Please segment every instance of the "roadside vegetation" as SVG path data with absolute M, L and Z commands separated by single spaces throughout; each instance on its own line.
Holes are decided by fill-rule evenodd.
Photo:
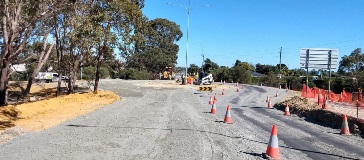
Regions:
M 154 73 L 167 66 L 175 66 L 179 47 L 175 43 L 183 36 L 177 24 L 166 19 L 159 18 L 151 20 L 144 16 L 141 10 L 144 6 L 144 0 L 66 0 L 62 1 L 56 0 L 45 0 L 41 1 L 35 0 L 0 0 L 0 59 L 1 72 L 0 77 L 0 106 L 6 105 L 8 98 L 9 81 L 26 81 L 26 87 L 21 86 L 20 99 L 28 95 L 38 73 L 43 72 L 56 72 L 60 77 L 65 76 L 69 77 L 66 93 L 70 94 L 75 93 L 76 80 L 81 79 L 86 80 L 93 84 L 93 92 L 97 93 L 100 78 L 150 79 L 149 73 Z M 65 90 L 61 86 L 62 80 L 59 78 L 56 95 L 60 95 Z M 16 68 L 20 65 L 25 65 L 26 71 L 20 71 Z

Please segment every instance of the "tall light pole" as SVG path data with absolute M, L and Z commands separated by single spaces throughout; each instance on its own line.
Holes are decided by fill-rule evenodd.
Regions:
M 184 8 L 187 12 L 188 16 L 187 23 L 187 33 L 186 48 L 186 63 L 185 74 L 186 78 L 188 76 L 187 72 L 188 64 L 188 46 L 189 30 L 189 23 L 190 19 L 189 21 L 190 17 L 189 19 L 190 15 L 190 0 L 188 0 L 188 7 L 182 6 L 184 5 L 179 5 L 179 6 Z M 185 86 L 187 83 L 185 79 L 184 84 Z M 168 3 L 166 4 L 173 5 L 172 3 Z
M 187 73 L 188 63 L 187 65 L 188 59 L 188 45 L 189 31 L 189 21 L 190 17 L 189 19 L 190 15 L 190 0 L 188 2 L 188 8 L 186 8 L 188 16 L 188 22 L 187 29 L 187 33 L 186 48 L 186 70 L 185 74 L 186 72 L 186 78 L 188 74 Z M 185 81 L 185 85 L 187 84 L 185 79 L 184 83 Z

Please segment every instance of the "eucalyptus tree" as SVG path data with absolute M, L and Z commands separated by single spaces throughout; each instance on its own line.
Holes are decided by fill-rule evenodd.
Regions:
M 348 75 L 356 77 L 360 75 L 359 73 L 364 71 L 364 55 L 362 52 L 361 48 L 358 48 L 353 51 L 352 51 L 350 55 L 345 55 L 343 56 L 341 62 L 340 60 L 338 72 L 342 74 Z
M 21 53 L 24 49 L 30 38 L 35 34 L 34 29 L 38 23 L 48 18 L 52 13 L 58 9 L 55 7 L 59 1 L 55 0 L 1 0 L 0 6 L 1 26 L 2 31 L 0 40 L 2 40 L 1 45 L 1 53 L 0 57 L 3 61 L 0 61 L 1 72 L 0 77 L 0 105 L 7 105 L 7 89 L 9 74 L 9 67 L 13 62 Z
M 96 44 L 93 46 L 96 52 L 95 57 L 95 64 L 96 70 L 94 92 L 97 93 L 100 76 L 100 68 L 103 63 L 104 57 L 113 54 L 113 49 L 121 45 L 131 45 L 130 40 L 133 35 L 136 28 L 141 26 L 140 24 L 142 17 L 141 7 L 144 5 L 144 1 L 126 0 L 95 0 L 91 8 L 90 22 Z
M 220 66 L 216 63 L 212 61 L 208 58 L 207 57 L 205 61 L 204 59 L 203 71 L 208 72 L 211 70 L 218 69 L 219 67 Z
M 174 67 L 177 62 L 179 47 L 174 43 L 181 39 L 183 34 L 179 27 L 176 23 L 163 18 L 159 18 L 152 20 L 147 20 L 145 17 L 142 22 L 144 23 L 143 28 L 139 28 L 138 33 L 141 33 L 141 37 L 137 37 L 140 38 L 135 40 L 137 45 L 134 53 L 129 56 L 128 60 L 129 66 L 136 68 L 140 70 L 144 69 L 150 72 L 156 73 L 167 66 L 168 67 Z

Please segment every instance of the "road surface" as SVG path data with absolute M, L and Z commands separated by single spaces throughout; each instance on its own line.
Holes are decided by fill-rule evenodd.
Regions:
M 212 92 L 197 92 L 198 86 L 184 86 L 170 85 L 170 81 L 136 81 L 114 80 L 101 80 L 101 88 L 115 91 L 123 100 L 90 113 L 65 122 L 57 126 L 43 131 L 30 133 L 16 138 L 11 141 L 0 146 L 0 159 L 150 159 L 246 159 L 262 159 L 262 153 L 266 151 L 271 132 L 272 125 L 276 123 L 278 130 L 280 159 L 364 159 L 364 142 L 362 138 L 353 136 L 342 136 L 338 134 L 340 130 L 328 128 L 317 123 L 296 116 L 284 117 L 282 111 L 274 109 L 268 109 L 265 100 L 267 96 L 271 97 L 272 103 L 279 102 L 287 96 L 292 96 L 292 93 L 274 88 L 266 87 L 245 85 L 243 90 L 236 92 L 235 84 L 226 84 L 217 88 Z M 209 114 L 211 107 L 207 101 L 216 93 L 217 99 L 217 115 Z M 228 124 L 223 123 L 227 105 L 231 105 L 233 124 Z M 225 87 L 225 96 L 221 95 L 221 87 Z M 278 97 L 274 97 L 276 92 L 280 93 Z

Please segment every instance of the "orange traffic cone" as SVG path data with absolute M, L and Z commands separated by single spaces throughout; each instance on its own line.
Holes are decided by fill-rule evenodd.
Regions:
M 342 127 L 340 133 L 340 134 L 349 135 L 350 135 L 350 133 L 348 125 L 347 117 L 345 114 L 344 116 L 342 124 Z
M 269 96 L 267 96 L 266 102 L 269 102 L 270 100 Z
M 268 108 L 273 108 L 271 106 L 271 102 L 270 101 L 266 102 L 268 103 Z
M 224 95 L 224 88 L 222 91 L 222 95 Z
M 216 99 L 215 95 L 213 101 L 216 102 L 217 101 L 217 97 Z
M 209 104 L 213 104 L 213 100 L 211 96 L 210 97 Z
M 278 139 L 276 125 L 273 125 L 270 138 L 266 152 L 266 155 L 272 158 L 273 159 L 280 159 L 279 156 Z
M 221 79 L 221 84 L 223 84 L 222 80 Z
M 216 108 L 215 103 L 217 102 L 213 102 L 211 110 L 210 114 L 211 113 L 212 114 L 216 114 Z
M 239 89 L 238 86 L 236 92 L 239 92 Z
M 238 81 L 236 84 L 236 87 L 238 87 Z
M 289 107 L 288 106 L 288 102 L 286 102 L 285 112 L 284 115 L 286 116 L 290 116 Z
M 226 84 L 225 79 L 223 83 L 225 84 L 225 82 Z
M 224 119 L 224 123 L 232 123 L 232 121 L 230 111 L 230 106 L 228 105 L 226 112 L 225 118 Z
M 275 97 L 278 97 L 278 93 L 277 91 Z

